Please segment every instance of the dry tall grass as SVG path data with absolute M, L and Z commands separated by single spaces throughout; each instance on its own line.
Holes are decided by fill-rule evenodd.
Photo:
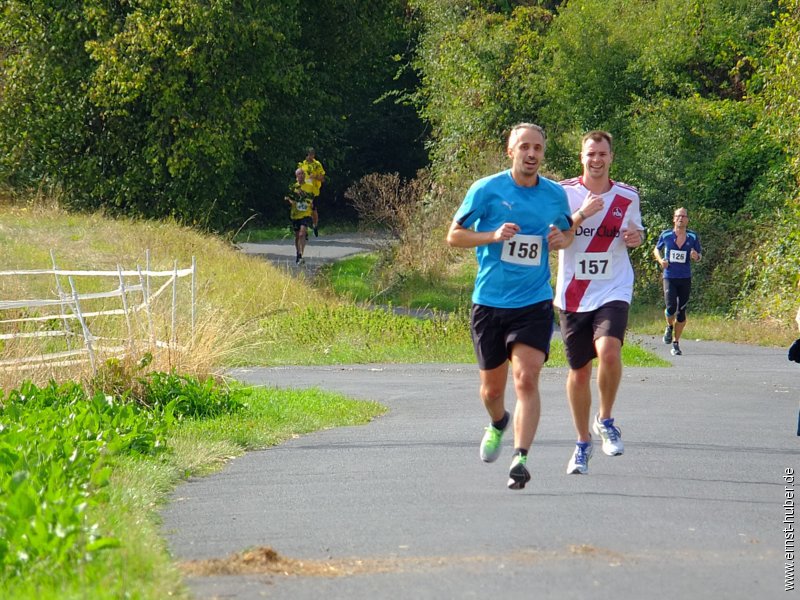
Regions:
M 150 253 L 150 269 L 166 271 L 190 266 L 194 256 L 197 264 L 195 328 L 191 334 L 189 276 L 178 281 L 178 317 L 173 338 L 170 289 L 152 307 L 152 330 L 157 340 L 177 342 L 169 347 L 156 348 L 149 345 L 151 325 L 141 312 L 133 322 L 137 343 L 129 344 L 128 325 L 123 317 L 97 317 L 88 319 L 93 336 L 117 339 L 130 348 L 123 359 L 107 362 L 110 356 L 99 353 L 97 364 L 102 377 L 108 369 L 135 374 L 141 361 L 149 362 L 147 370 L 172 370 L 201 377 L 220 373 L 223 365 L 252 344 L 259 344 L 258 321 L 270 314 L 322 301 L 312 289 L 262 260 L 246 256 L 224 240 L 171 223 L 112 219 L 99 215 L 67 214 L 51 204 L 0 205 L 0 252 L 3 271 L 52 268 L 51 249 L 59 269 L 82 270 L 107 270 L 144 268 L 146 252 Z M 0 369 L 0 388 L 10 390 L 26 378 L 40 384 L 49 380 L 90 380 L 95 377 L 88 363 L 40 367 L 24 370 Z M 0 300 L 58 298 L 54 276 L 0 276 Z M 64 341 L 52 338 L 29 338 L 18 340 L 0 340 L 0 361 L 22 356 L 39 355 L 63 349 Z M 50 321 L 32 325 L 0 323 L 0 333 L 60 326 L 58 311 L 31 310 L 0 311 L 0 321 L 22 316 L 54 316 Z M 119 284 L 115 278 L 94 278 L 75 281 L 80 293 L 107 291 Z M 108 301 L 101 301 L 92 310 L 108 306 Z M 120 308 L 120 299 L 115 298 L 116 308 Z M 78 331 L 77 321 L 70 326 Z
M 465 262 L 474 262 L 474 253 L 451 248 L 444 242 L 454 214 L 470 186 L 475 180 L 510 167 L 509 161 L 502 148 L 491 146 L 476 151 L 459 162 L 441 166 L 435 174 L 422 169 L 413 180 L 404 181 L 396 174 L 369 174 L 350 187 L 345 194 L 365 222 L 374 222 L 387 227 L 399 242 L 391 247 L 391 256 L 380 264 L 381 287 L 391 287 L 395 281 L 414 273 L 430 281 L 456 276 L 463 271 Z

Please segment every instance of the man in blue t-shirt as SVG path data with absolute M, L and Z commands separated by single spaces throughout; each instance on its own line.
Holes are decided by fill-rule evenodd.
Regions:
M 663 270 L 663 285 L 666 308 L 665 315 L 667 325 L 663 339 L 665 344 L 672 344 L 671 355 L 677 356 L 682 354 L 679 341 L 686 324 L 686 309 L 691 291 L 691 261 L 700 261 L 703 253 L 697 233 L 688 229 L 688 210 L 682 207 L 674 211 L 674 228 L 662 232 L 653 251 L 654 256 Z
M 480 447 L 480 458 L 486 462 L 494 462 L 500 453 L 502 436 L 511 419 L 505 408 L 504 395 L 510 361 L 517 398 L 513 424 L 515 450 L 509 474 L 508 488 L 521 490 L 530 479 L 526 464 L 540 416 L 539 374 L 548 356 L 554 320 L 552 304 L 553 292 L 550 283 L 549 251 L 567 247 L 573 240 L 571 213 L 564 190 L 559 184 L 537 174 L 545 153 L 546 137 L 542 128 L 529 122 L 513 126 L 508 139 L 507 153 L 513 163 L 510 169 L 476 181 L 470 188 L 455 215 L 447 235 L 448 245 L 463 248 L 476 248 L 478 271 L 472 297 L 471 332 L 480 372 L 480 396 L 492 422 L 486 429 Z

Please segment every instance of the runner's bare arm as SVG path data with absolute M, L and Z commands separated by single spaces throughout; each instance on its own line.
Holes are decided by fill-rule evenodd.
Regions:
M 451 247 L 470 248 L 510 239 L 520 231 L 519 226 L 513 223 L 505 223 L 496 230 L 483 232 L 479 232 L 463 227 L 455 219 L 451 224 L 446 240 Z

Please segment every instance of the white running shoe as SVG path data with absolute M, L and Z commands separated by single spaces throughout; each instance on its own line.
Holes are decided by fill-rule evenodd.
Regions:
M 601 422 L 597 415 L 593 422 L 592 427 L 593 431 L 602 439 L 602 449 L 605 454 L 611 456 L 615 456 L 622 455 L 624 451 L 624 447 L 621 435 L 621 430 L 615 426 L 613 418 L 606 419 Z
M 591 440 L 587 442 L 577 442 L 573 455 L 568 464 L 566 474 L 588 474 L 588 464 L 593 452 L 593 444 Z

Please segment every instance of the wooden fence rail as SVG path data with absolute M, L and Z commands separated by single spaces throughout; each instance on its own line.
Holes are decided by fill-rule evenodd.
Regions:
M 179 349 L 177 334 L 179 296 L 178 283 L 181 278 L 190 277 L 190 292 L 189 340 L 194 338 L 196 301 L 196 259 L 192 257 L 191 267 L 179 269 L 176 260 L 171 270 L 151 270 L 150 265 L 150 252 L 146 251 L 146 264 L 144 269 L 137 265 L 135 270 L 124 270 L 119 264 L 114 271 L 96 270 L 66 270 L 57 268 L 55 254 L 51 251 L 52 269 L 0 271 L 0 278 L 12 278 L 55 277 L 55 298 L 0 299 L 0 370 L 22 370 L 38 368 L 44 365 L 55 367 L 88 362 L 96 375 L 98 356 L 124 356 L 143 347 Z M 54 338 L 65 338 L 64 349 L 53 352 L 45 352 L 42 347 L 26 356 L 5 357 L 7 340 L 43 338 L 42 346 Z M 94 335 L 90 325 L 111 317 L 124 317 L 126 338 L 110 338 Z M 153 305 L 162 298 L 170 301 L 169 335 L 167 340 L 159 340 L 154 327 Z M 75 280 L 87 278 L 113 278 L 115 286 L 108 290 L 80 293 Z M 95 301 L 119 298 L 119 306 L 87 310 Z M 153 292 L 150 283 L 164 279 L 163 283 Z M 136 323 L 143 324 L 147 339 L 141 339 L 141 328 Z M 64 277 L 68 283 L 68 289 L 61 285 Z

